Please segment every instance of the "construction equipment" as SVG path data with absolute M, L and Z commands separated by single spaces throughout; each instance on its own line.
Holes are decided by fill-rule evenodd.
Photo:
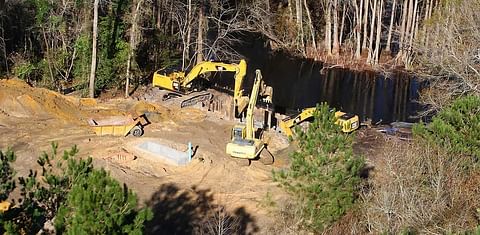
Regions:
M 177 93 L 167 94 L 168 98 L 190 93 L 194 91 L 199 91 L 203 89 L 203 82 L 206 80 L 200 79 L 210 72 L 221 72 L 225 71 L 230 72 L 235 72 L 234 97 L 234 102 L 235 116 L 238 117 L 244 110 L 248 104 L 248 97 L 243 95 L 242 85 L 247 69 L 247 65 L 245 60 L 241 60 L 238 64 L 234 63 L 215 62 L 209 61 L 202 62 L 192 68 L 187 74 L 183 71 L 176 71 L 168 73 L 165 69 L 154 72 L 152 85 L 155 87 L 159 87 L 163 89 L 170 90 Z M 204 97 L 201 98 L 197 97 L 192 101 L 188 101 L 183 104 L 184 107 L 192 104 L 197 100 L 206 98 Z
M 288 136 L 293 136 L 292 128 L 297 125 L 308 119 L 313 118 L 314 113 L 316 109 L 314 106 L 310 108 L 306 108 L 301 111 L 298 115 L 292 117 L 288 117 L 284 119 L 279 122 L 279 126 L 284 134 Z M 349 133 L 359 128 L 359 118 L 357 115 L 345 113 L 346 112 L 336 111 L 335 114 L 336 120 L 335 124 L 341 126 L 344 133 Z
M 106 135 L 121 136 L 127 136 L 129 133 L 136 137 L 142 136 L 144 132 L 142 127 L 148 123 L 144 115 L 136 116 L 138 117 L 132 118 L 130 115 L 125 117 L 123 116 L 119 116 L 107 118 L 100 120 L 89 119 L 88 123 L 92 128 L 95 133 L 100 136 Z
M 0 213 L 4 213 L 10 209 L 11 203 L 7 201 L 3 201 L 1 202 L 0 203 Z
M 247 110 L 246 120 L 246 124 L 238 124 L 233 127 L 231 134 L 231 142 L 227 144 L 226 149 L 226 153 L 235 158 L 247 159 L 250 164 L 250 160 L 259 159 L 262 163 L 267 164 L 272 164 L 274 159 L 270 152 L 266 149 L 266 145 L 263 140 L 256 138 L 255 134 L 254 121 L 253 113 L 260 90 L 261 87 L 262 77 L 260 70 L 256 70 L 256 75 Z

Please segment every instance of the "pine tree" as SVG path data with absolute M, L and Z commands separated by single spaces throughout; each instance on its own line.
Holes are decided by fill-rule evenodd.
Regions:
M 0 202 L 6 200 L 15 187 L 15 183 L 14 178 L 15 172 L 11 166 L 11 162 L 12 164 L 16 159 L 16 157 L 14 153 L 9 149 L 4 154 L 1 150 L 0 153 Z
M 353 206 L 356 199 L 356 191 L 360 182 L 359 173 L 364 165 L 364 160 L 358 156 L 354 156 L 352 147 L 353 135 L 347 135 L 341 132 L 340 127 L 335 124 L 334 112 L 330 112 L 326 104 L 319 105 L 314 115 L 314 120 L 306 132 L 298 131 L 297 137 L 299 149 L 291 155 L 291 166 L 287 171 L 274 172 L 274 179 L 281 183 L 281 186 L 291 193 L 296 200 L 302 212 L 303 220 L 306 226 L 314 231 L 319 232 L 345 214 L 347 210 Z
M 36 171 L 30 170 L 29 176 L 18 178 L 20 187 L 21 199 L 15 209 L 7 211 L 5 215 L 0 215 L 0 232 L 29 234 L 38 233 L 46 221 L 54 221 L 57 233 L 80 234 L 141 234 L 144 221 L 150 219 L 153 213 L 148 209 L 137 210 L 138 201 L 135 194 L 124 185 L 123 187 L 103 169 L 94 169 L 92 158 L 83 159 L 76 157 L 78 150 L 75 146 L 68 151 L 64 151 L 62 156 L 57 156 L 58 145 L 53 142 L 51 154 L 43 153 L 37 162 L 42 168 L 40 177 Z M 8 150 L 6 154 L 0 153 L 2 168 L 0 184 L 7 198 L 9 192 L 14 189 L 13 178 L 13 171 L 8 164 L 16 159 L 14 153 Z M 3 221 L 4 216 L 9 220 Z
M 60 209 L 55 220 L 55 225 L 57 232 L 71 234 L 141 234 L 143 229 L 143 222 L 152 216 L 151 212 L 147 210 L 136 211 L 137 203 L 136 195 L 124 185 L 123 187 L 109 175 L 104 169 L 92 171 L 87 177 L 79 178 L 74 184 L 67 197 L 67 199 Z
M 470 155 L 468 156 L 476 157 L 477 161 L 480 160 L 480 97 L 476 96 L 468 96 L 459 98 L 448 107 L 439 112 L 428 125 L 424 125 L 421 123 L 414 126 L 413 131 L 415 135 L 425 140 L 430 144 L 439 146 L 447 149 L 450 153 L 455 154 Z

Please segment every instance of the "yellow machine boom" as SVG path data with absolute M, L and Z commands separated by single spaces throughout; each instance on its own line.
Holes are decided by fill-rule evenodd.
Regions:
M 279 126 L 284 134 L 288 136 L 293 136 L 292 128 L 297 125 L 306 120 L 313 117 L 316 107 L 308 108 L 303 109 L 301 113 L 293 117 L 289 117 L 284 119 L 279 122 Z M 341 126 L 344 133 L 349 133 L 359 128 L 359 117 L 356 115 L 346 113 L 339 111 L 335 112 L 335 116 L 337 119 L 335 123 L 336 124 Z
M 228 63 L 207 61 L 200 63 L 192 68 L 187 75 L 184 71 L 174 72 L 167 74 L 162 71 L 156 71 L 153 76 L 153 81 L 152 83 L 154 87 L 159 87 L 163 89 L 175 91 L 182 93 L 187 93 L 196 89 L 194 82 L 207 72 L 235 72 L 234 97 L 235 116 L 244 111 L 248 103 L 248 97 L 243 95 L 242 85 L 247 69 L 247 65 L 245 60 L 240 60 L 239 64 L 233 63 Z
M 262 77 L 260 70 L 256 70 L 256 75 L 248 106 L 247 111 L 246 120 L 245 124 L 236 124 L 232 130 L 232 138 L 231 142 L 227 144 L 226 149 L 226 153 L 233 157 L 238 158 L 247 159 L 251 160 L 259 157 L 260 153 L 266 152 L 265 143 L 261 140 L 256 138 L 255 135 L 254 120 L 253 113 L 260 90 L 261 85 Z M 273 163 L 273 157 L 270 155 L 268 160 L 272 159 L 268 164 Z M 263 157 L 260 157 L 261 162 Z

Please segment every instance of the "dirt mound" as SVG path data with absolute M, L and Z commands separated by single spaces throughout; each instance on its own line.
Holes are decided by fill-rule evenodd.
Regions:
M 52 91 L 41 88 L 33 88 L 21 80 L 15 79 L 10 79 L 6 80 L 0 80 L 0 112 L 7 116 L 41 118 L 53 118 L 61 120 L 73 122 L 83 120 L 83 116 L 77 105 L 72 102 L 71 99 Z
M 151 103 L 145 101 L 141 101 L 136 103 L 129 109 L 129 113 L 135 116 L 145 114 L 147 118 L 150 122 L 161 122 L 167 120 L 170 115 L 170 110 L 162 106 L 161 106 Z

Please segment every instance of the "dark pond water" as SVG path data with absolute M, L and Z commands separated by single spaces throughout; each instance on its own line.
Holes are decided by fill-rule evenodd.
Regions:
M 390 123 L 396 121 L 405 121 L 414 122 L 418 119 L 413 118 L 421 107 L 417 102 L 419 89 L 423 86 L 414 76 L 398 71 L 386 73 L 380 73 L 369 71 L 356 71 L 340 68 L 326 68 L 323 63 L 309 59 L 291 57 L 288 53 L 273 52 L 268 43 L 263 39 L 254 35 L 243 35 L 243 43 L 236 48 L 247 60 L 248 67 L 247 80 L 244 85 L 247 94 L 252 86 L 255 68 L 261 69 L 265 82 L 274 88 L 274 103 L 276 112 L 289 114 L 307 107 L 311 107 L 321 102 L 327 102 L 331 107 L 359 115 L 362 121 L 370 119 L 374 122 Z M 222 79 L 215 80 L 218 86 L 225 87 L 233 87 L 233 81 L 232 77 L 225 80 L 222 74 Z
M 274 102 L 277 112 L 287 112 L 313 106 L 321 102 L 327 102 L 331 107 L 359 115 L 362 120 L 370 119 L 374 122 L 390 123 L 396 121 L 417 121 L 413 117 L 421 106 L 416 102 L 421 85 L 415 77 L 402 72 L 394 72 L 385 74 L 368 71 L 356 71 L 340 68 L 324 68 L 323 63 L 311 60 L 290 58 L 277 54 L 270 57 L 268 62 L 261 66 L 265 82 L 274 88 Z

